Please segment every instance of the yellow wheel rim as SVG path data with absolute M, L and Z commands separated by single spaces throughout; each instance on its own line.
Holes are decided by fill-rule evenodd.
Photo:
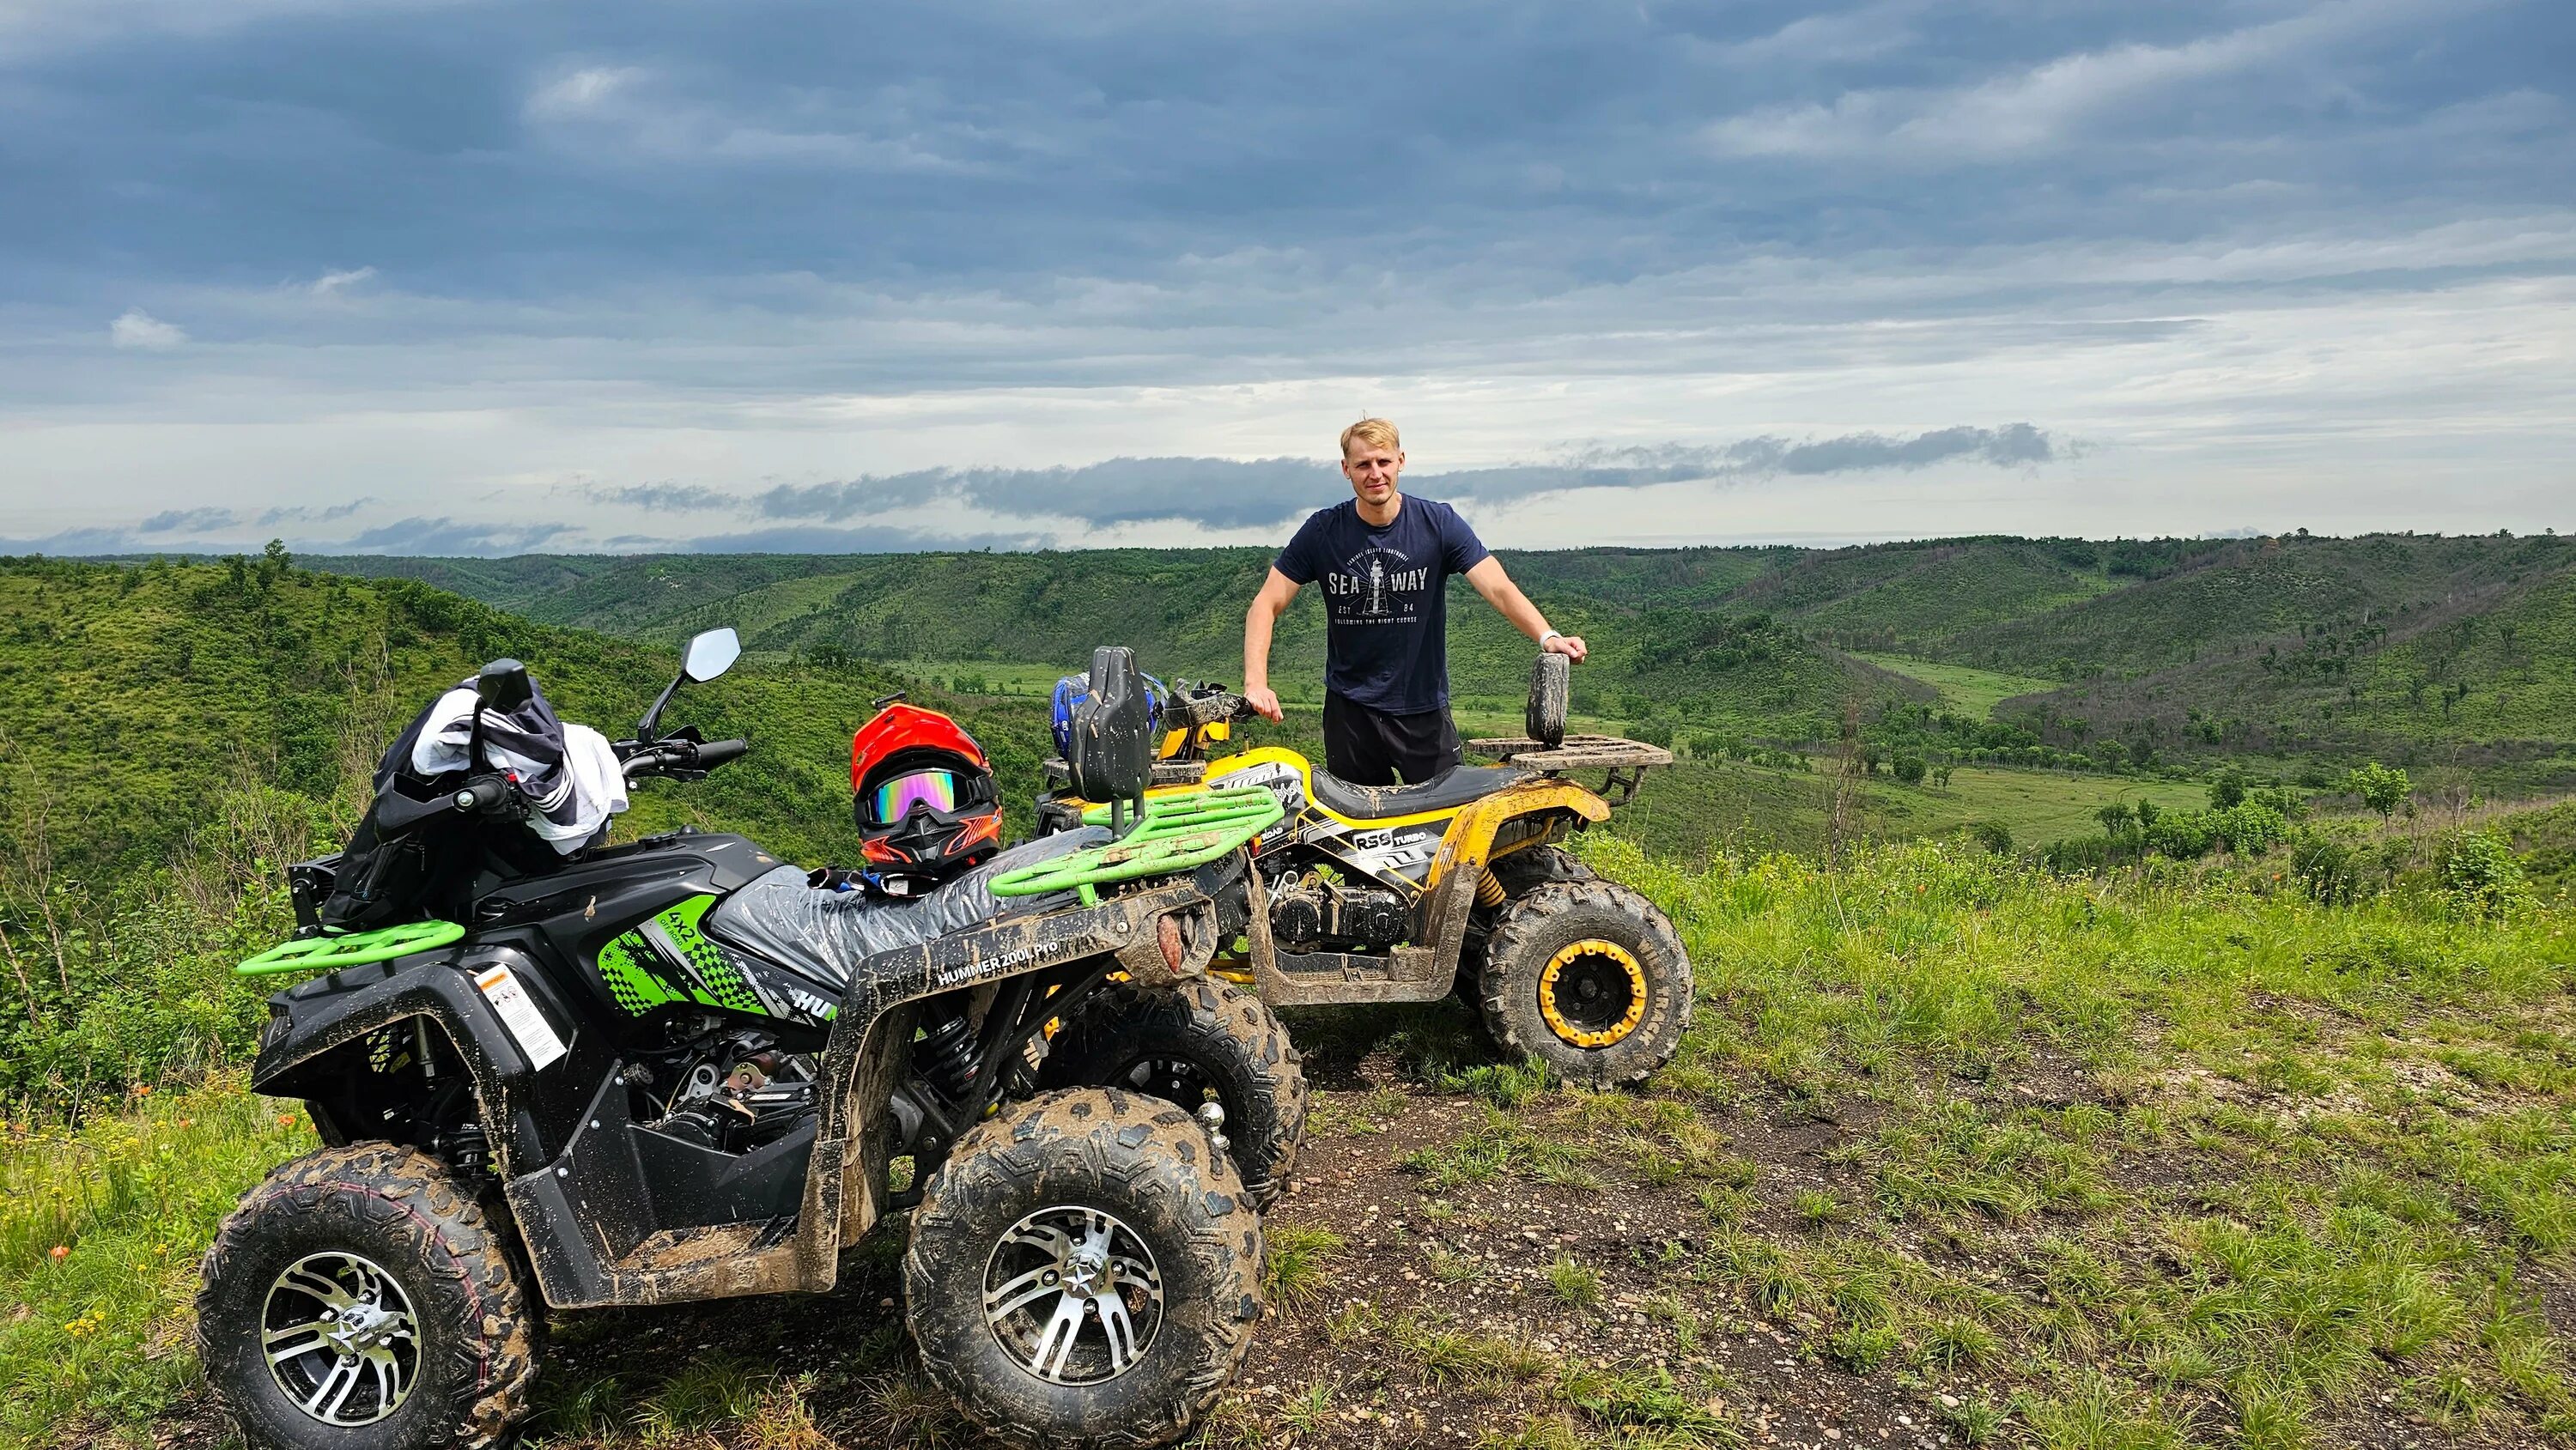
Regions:
M 1573 942 L 1556 953 L 1543 971 L 1537 990 L 1543 1019 L 1558 1039 L 1583 1049 L 1613 1046 L 1632 1033 L 1644 1018 L 1647 999 L 1647 978 L 1635 955 L 1616 942 L 1595 938 Z M 1618 985 L 1623 976 L 1627 1002 L 1621 1015 L 1604 1023 L 1608 1010 L 1591 1006 L 1609 987 Z

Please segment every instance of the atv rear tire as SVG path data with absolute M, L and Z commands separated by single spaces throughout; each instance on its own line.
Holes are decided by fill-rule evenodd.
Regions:
M 253 1442 L 294 1450 L 472 1450 L 505 1441 L 536 1377 L 542 1321 L 523 1288 L 521 1272 L 483 1205 L 442 1163 L 413 1149 L 379 1141 L 318 1150 L 281 1167 L 243 1198 L 207 1253 L 198 1301 L 197 1345 L 213 1389 Z
M 1257 997 L 1222 981 L 1198 980 L 1167 990 L 1150 990 L 1126 983 L 1110 983 L 1079 1002 L 1050 1043 L 1038 1080 L 1045 1089 L 1098 1085 L 1155 1095 L 1195 1111 L 1211 1091 L 1224 1110 L 1228 1151 L 1255 1207 L 1266 1207 L 1281 1191 L 1296 1159 L 1308 1111 L 1308 1090 L 1298 1053 L 1281 1023 Z
M 1642 895 L 1613 882 L 1588 880 L 1540 884 L 1508 904 L 1495 921 L 1479 981 L 1482 1017 L 1489 1031 L 1508 1056 L 1535 1056 L 1570 1081 L 1598 1088 L 1636 1083 L 1671 1060 L 1688 1025 L 1694 996 L 1689 961 L 1668 918 Z
M 1152 1447 L 1184 1435 L 1238 1371 L 1261 1313 L 1262 1225 L 1227 1157 L 1210 1152 L 1204 1130 L 1187 1112 L 1158 1098 L 1099 1088 L 1077 1088 L 1014 1104 L 960 1138 L 946 1164 L 927 1181 L 904 1259 L 907 1318 L 925 1369 L 989 1435 L 1018 1447 Z

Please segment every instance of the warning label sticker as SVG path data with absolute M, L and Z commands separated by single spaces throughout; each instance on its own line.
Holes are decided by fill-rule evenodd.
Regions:
M 493 966 L 477 974 L 475 982 L 534 1069 L 541 1070 L 565 1055 L 567 1048 L 532 999 L 506 966 Z

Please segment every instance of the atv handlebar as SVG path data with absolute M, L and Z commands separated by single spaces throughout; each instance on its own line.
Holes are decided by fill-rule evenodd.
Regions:
M 672 737 L 650 744 L 636 745 L 630 750 L 622 747 L 624 775 L 630 780 L 654 774 L 694 777 L 741 757 L 748 752 L 748 741 L 740 738 L 711 742 Z
M 468 814 L 489 814 L 516 800 L 519 795 L 509 779 L 499 776 L 486 776 L 471 781 L 451 794 L 450 801 L 457 811 Z

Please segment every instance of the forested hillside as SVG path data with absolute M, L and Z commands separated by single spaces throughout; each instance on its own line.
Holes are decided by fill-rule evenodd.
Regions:
M 676 667 L 673 649 L 539 624 L 406 580 L 359 581 L 305 570 L 276 555 L 262 560 L 122 566 L 39 560 L 0 560 L 0 843 L 18 864 L 43 860 L 53 872 L 101 879 L 158 863 L 185 844 L 227 792 L 271 789 L 321 805 L 365 774 L 386 742 L 432 697 L 496 655 L 523 657 L 562 716 L 623 734 Z M 755 752 L 700 784 L 648 786 L 627 821 L 636 830 L 689 818 L 733 821 L 799 858 L 848 854 L 848 735 L 900 681 L 867 665 L 750 662 L 719 681 L 684 691 L 669 719 L 700 724 L 710 737 L 748 735 Z M 1025 801 L 1045 731 L 1032 710 L 966 710 Z
M 554 623 L 669 641 L 720 622 L 736 626 L 754 652 L 813 661 L 1024 663 L 1079 670 L 1097 644 L 1129 644 L 1151 671 L 1238 681 L 1243 610 L 1268 570 L 1271 550 L 1234 549 L 839 556 L 662 556 L 595 571 L 590 560 L 569 561 L 559 581 L 522 561 L 510 572 L 460 560 L 460 575 L 506 606 Z M 1814 643 L 1764 610 L 1731 610 L 1723 602 L 1791 555 L 1788 550 L 1697 550 L 1505 554 L 1507 566 L 1560 630 L 1585 635 L 1597 653 L 1575 680 L 1577 710 L 1635 721 L 1657 718 L 1795 740 L 1831 735 L 1846 702 L 1930 698 L 1924 686 Z M 1460 581 L 1451 583 L 1449 669 L 1458 694 L 1501 701 L 1525 691 L 1531 646 Z M 1318 699 L 1324 648 L 1321 601 L 1308 589 L 1280 622 L 1273 644 L 1273 679 L 1290 698 Z M 330 559 L 315 566 L 433 573 L 444 561 Z
M 2379 754 L 2442 760 L 2530 785 L 2576 778 L 2576 714 L 2565 699 L 2576 664 L 2566 616 L 2572 549 L 2559 537 L 2377 535 L 2343 540 L 2297 535 L 2235 540 L 1940 539 L 1818 551 L 1791 547 L 1505 551 L 1506 565 L 1560 628 L 1586 635 L 1596 655 L 1575 677 L 1579 712 L 1644 730 L 1701 730 L 1792 745 L 1832 740 L 1846 709 L 1926 702 L 1961 667 L 2029 684 L 2001 713 L 2057 748 L 2116 737 L 2168 761 L 2313 755 L 2333 764 Z M 1240 617 L 1272 554 L 1256 548 L 849 556 L 732 555 L 490 560 L 331 559 L 321 567 L 424 578 L 540 620 L 669 643 L 708 623 L 733 623 L 769 658 L 875 661 L 913 675 L 979 663 L 1077 669 L 1097 642 L 1128 643 L 1162 673 L 1236 678 Z M 1451 659 L 1456 693 L 1497 712 L 1519 694 L 1530 649 L 1462 585 L 1453 585 Z M 1308 596 L 1281 622 L 1273 678 L 1292 697 L 1313 698 L 1321 673 L 1321 612 Z

